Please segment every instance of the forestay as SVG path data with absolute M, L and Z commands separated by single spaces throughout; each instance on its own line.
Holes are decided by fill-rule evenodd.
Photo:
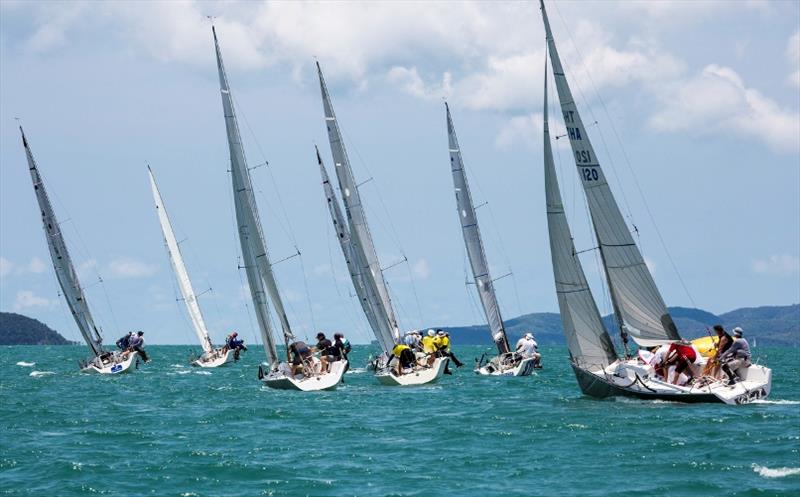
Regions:
M 366 292 L 367 299 L 375 315 L 374 323 L 370 323 L 376 336 L 384 351 L 390 352 L 399 336 L 399 330 L 390 298 L 367 222 L 358 190 L 323 76 L 319 63 L 317 65 L 323 102 L 325 119 L 336 172 L 350 228 L 352 250 L 355 256 L 354 260 L 360 262 L 362 266 L 359 273 Z
M 148 165 L 148 174 L 156 209 L 172 266 L 177 279 L 182 297 L 185 303 L 194 329 L 204 351 L 210 353 L 213 348 L 200 308 L 181 254 L 177 239 L 175 237 L 170 221 L 150 167 Z
M 292 339 L 291 329 L 280 297 L 271 267 L 259 218 L 251 181 L 242 144 L 229 86 L 215 29 L 212 28 L 214 39 L 223 105 L 231 162 L 231 174 L 234 197 L 235 210 L 244 265 L 262 339 L 271 367 L 276 368 L 279 362 L 275 342 L 270 330 L 268 305 L 266 299 L 265 285 L 281 324 L 285 343 Z
M 94 322 L 60 228 L 50 201 L 22 127 L 20 128 L 24 147 L 31 177 L 41 215 L 48 246 L 58 282 L 73 317 L 85 342 L 96 357 L 102 352 L 102 337 Z
M 558 303 L 564 331 L 571 358 L 578 365 L 584 368 L 595 366 L 605 367 L 617 359 L 612 341 L 604 326 L 574 246 L 561 196 L 552 153 L 548 120 L 547 81 L 547 70 L 545 67 L 544 100 L 544 173 L 548 228 L 552 262 Z
M 603 261 L 614 307 L 623 328 L 639 345 L 648 346 L 681 339 L 672 319 L 614 198 L 603 171 L 598 162 L 567 82 L 554 41 L 545 9 L 542 0 L 541 5 L 549 52 L 558 94 L 569 140 L 588 203 L 591 216 Z
M 499 352 L 504 353 L 509 351 L 508 342 L 488 265 L 472 198 L 463 163 L 462 156 L 457 138 L 448 104 L 445 102 L 449 145 L 450 163 L 454 186 L 458 214 L 468 257 L 477 291 L 489 326 L 492 339 L 499 333 L 503 335 L 503 343 L 498 345 Z

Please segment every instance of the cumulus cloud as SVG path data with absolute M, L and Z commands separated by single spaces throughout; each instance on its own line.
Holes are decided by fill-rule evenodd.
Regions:
M 119 278 L 139 278 L 149 276 L 155 273 L 155 269 L 154 267 L 143 262 L 128 258 L 119 258 L 112 261 L 108 264 L 108 272 L 112 277 Z
M 5 277 L 9 275 L 13 269 L 14 266 L 12 262 L 4 257 L 0 257 L 0 277 Z
M 27 271 L 34 274 L 41 274 L 47 270 L 47 266 L 43 260 L 38 257 L 33 257 L 29 263 L 27 267 Z
M 13 307 L 14 311 L 22 311 L 33 308 L 46 308 L 52 306 L 55 302 L 43 297 L 37 296 L 32 290 L 22 290 L 17 292 Z
M 796 256 L 785 254 L 780 255 L 772 255 L 768 258 L 764 259 L 755 260 L 752 265 L 752 269 L 756 274 L 773 275 L 790 275 L 800 272 L 800 259 Z
M 757 90 L 747 87 L 739 74 L 729 67 L 710 64 L 694 77 L 665 86 L 659 95 L 663 107 L 650 118 L 650 125 L 661 131 L 679 131 L 688 130 L 705 134 L 715 132 L 732 133 L 748 137 L 756 137 L 777 151 L 792 152 L 800 151 L 800 114 L 780 107 L 777 103 L 763 95 Z

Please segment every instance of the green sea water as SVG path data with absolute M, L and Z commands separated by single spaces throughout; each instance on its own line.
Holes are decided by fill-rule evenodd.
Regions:
M 543 347 L 545 368 L 532 378 L 482 378 L 471 372 L 473 358 L 481 353 L 482 347 L 456 347 L 456 352 L 468 365 L 433 385 L 411 388 L 382 387 L 362 368 L 372 348 L 358 345 L 351 354 L 354 370 L 345 376 L 346 383 L 333 392 L 300 393 L 263 389 L 255 374 L 264 352 L 253 346 L 238 364 L 209 371 L 188 366 L 189 346 L 149 346 L 153 361 L 129 375 L 106 377 L 78 373 L 77 360 L 86 354 L 82 346 L 36 347 L 0 347 L 0 495 L 19 496 L 305 496 L 489 496 L 738 495 L 747 496 L 800 495 L 800 356 L 797 349 L 756 348 L 756 355 L 774 370 L 773 392 L 768 400 L 747 406 L 693 405 L 620 399 L 599 401 L 581 395 L 567 361 L 565 347 Z

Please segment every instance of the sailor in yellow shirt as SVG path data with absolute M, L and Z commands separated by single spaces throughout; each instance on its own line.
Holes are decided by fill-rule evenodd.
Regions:
M 434 330 L 429 329 L 426 336 L 422 340 L 423 351 L 427 356 L 427 364 L 429 367 L 432 366 L 436 358 L 436 353 L 437 349 L 436 344 L 436 338 Z
M 451 351 L 449 334 L 440 329 L 438 329 L 436 336 L 435 345 L 437 349 L 437 355 L 440 357 L 447 357 L 453 360 L 453 363 L 459 368 L 464 365 Z M 446 368 L 445 374 L 449 374 Z
M 413 369 L 416 361 L 414 354 L 410 347 L 404 344 L 400 343 L 395 345 L 392 351 L 392 359 L 397 358 L 397 365 L 395 371 L 397 376 L 403 374 L 403 370 Z

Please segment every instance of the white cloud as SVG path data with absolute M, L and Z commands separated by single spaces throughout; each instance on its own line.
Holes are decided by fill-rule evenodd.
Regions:
M 538 113 L 534 113 L 529 115 L 515 116 L 509 119 L 500 131 L 495 140 L 495 144 L 498 148 L 505 149 L 509 148 L 516 143 L 520 142 L 530 146 L 540 142 L 543 135 L 543 115 Z M 555 138 L 551 135 L 551 141 Z
M 33 308 L 46 308 L 52 306 L 56 302 L 43 297 L 37 296 L 33 291 L 27 290 L 22 290 L 17 292 L 13 307 L 14 311 L 21 311 Z
M 780 255 L 773 255 L 766 259 L 755 260 L 752 265 L 752 269 L 756 274 L 775 275 L 790 275 L 800 272 L 800 259 L 796 256 L 785 254 Z
M 424 257 L 415 262 L 412 267 L 412 271 L 414 276 L 422 280 L 426 280 L 430 275 L 430 269 L 427 261 Z
M 121 258 L 111 261 L 108 265 L 108 272 L 112 277 L 121 278 L 137 278 L 149 276 L 155 273 L 155 269 L 154 267 L 143 262 L 128 258 Z
M 410 95 L 418 98 L 427 100 L 439 98 L 448 98 L 452 93 L 452 76 L 448 71 L 443 74 L 441 83 L 434 85 L 429 85 L 424 82 L 420 76 L 416 67 L 407 68 L 407 67 L 396 66 L 390 69 L 387 78 L 390 83 L 394 84 Z
M 29 263 L 27 269 L 31 273 L 36 274 L 40 274 L 46 271 L 47 266 L 43 260 L 38 257 L 33 257 Z
M 90 278 L 94 278 L 98 277 L 97 269 L 98 265 L 96 259 L 89 259 L 79 264 L 76 270 L 78 274 L 79 278 L 84 279 Z
M 663 108 L 651 117 L 650 123 L 656 130 L 669 131 L 689 130 L 699 133 L 734 133 L 742 136 L 758 138 L 774 149 L 787 152 L 796 152 L 800 147 L 800 113 L 780 108 L 777 103 L 745 85 L 743 80 L 733 69 L 712 64 L 705 67 L 701 73 L 687 80 L 665 85 L 659 93 Z
M 790 84 L 800 89 L 800 29 L 791 36 L 787 45 L 786 54 L 794 71 L 790 74 L 789 79 Z
M 12 262 L 4 257 L 0 257 L 0 277 L 5 277 L 9 275 L 13 269 L 14 266 Z

